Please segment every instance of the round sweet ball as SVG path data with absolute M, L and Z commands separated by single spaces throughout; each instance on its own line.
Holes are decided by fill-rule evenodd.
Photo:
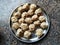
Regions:
M 23 35 L 23 30 L 19 28 L 18 30 L 17 28 L 16 36 L 18 37 L 22 37 Z
M 29 27 L 29 31 L 34 31 L 35 29 L 35 25 L 34 24 L 30 24 Z
M 24 10 L 22 6 L 20 7 L 18 7 L 18 11 L 22 13 Z
M 40 21 L 38 20 L 36 21 L 34 21 L 35 26 L 36 25 L 39 25 L 40 23 Z
M 42 9 L 41 8 L 37 8 L 39 9 L 36 9 L 35 14 L 37 14 L 37 15 L 42 13 Z
M 43 30 L 41 28 L 36 30 L 36 34 L 34 34 L 38 37 L 41 37 L 43 34 Z
M 39 18 L 40 22 L 42 22 L 46 21 L 46 20 L 45 16 L 40 16 Z
M 33 22 L 34 21 L 38 19 L 38 16 L 37 15 L 33 15 L 32 18 Z
M 28 9 L 28 13 L 31 17 L 34 13 L 32 9 L 31 8 L 29 11 Z
M 42 22 L 40 26 L 40 27 L 44 29 L 48 27 L 47 23 L 46 22 Z
M 27 3 L 23 5 L 23 9 L 26 10 L 30 9 L 29 8 L 29 4 Z
M 21 23 L 20 28 L 21 26 L 21 29 L 25 31 L 26 30 L 28 29 L 28 25 L 25 23 Z
M 22 18 L 24 18 L 28 16 L 29 14 L 27 12 L 23 12 L 22 14 Z
M 15 17 L 11 17 L 11 21 L 13 22 L 17 22 L 18 19 Z
M 30 38 L 31 34 L 31 32 L 27 31 L 24 32 L 24 37 L 28 39 Z
M 15 18 L 20 18 L 21 17 L 21 13 L 20 12 L 16 12 L 12 14 L 14 15 L 13 16 L 17 17 Z
M 18 29 L 19 27 L 19 23 L 15 22 L 17 23 L 13 23 L 12 26 L 13 29 Z
M 25 21 L 27 23 L 32 23 L 32 19 L 30 18 L 26 18 Z
M 24 18 L 20 18 L 19 21 L 20 24 L 24 22 Z
M 35 10 L 37 6 L 35 4 L 31 4 L 30 7 L 30 9 Z

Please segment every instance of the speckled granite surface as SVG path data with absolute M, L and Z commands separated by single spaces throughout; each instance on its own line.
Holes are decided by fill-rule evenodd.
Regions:
M 0 0 L 0 45 L 60 45 L 60 0 Z M 44 39 L 38 42 L 31 44 L 29 44 L 23 43 L 19 41 L 11 34 L 9 24 L 9 19 L 13 10 L 20 5 L 24 3 L 27 3 L 25 2 L 30 3 L 34 3 L 40 6 L 46 11 L 49 16 L 51 20 L 51 27 L 49 31 L 49 32 Z

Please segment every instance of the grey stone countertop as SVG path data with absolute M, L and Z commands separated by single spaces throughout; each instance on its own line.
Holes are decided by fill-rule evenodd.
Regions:
M 0 0 L 0 45 L 60 45 L 60 0 Z M 11 15 L 11 14 L 15 8 L 22 4 L 24 4 L 25 3 L 34 3 L 42 7 L 47 13 L 50 18 L 51 22 L 51 26 L 49 31 L 45 38 L 40 41 L 39 41 L 35 43 L 29 44 L 18 41 L 15 37 L 11 34 L 9 24 L 9 19 Z

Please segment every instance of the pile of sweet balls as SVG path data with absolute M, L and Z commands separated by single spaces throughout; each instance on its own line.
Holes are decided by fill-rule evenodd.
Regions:
M 36 36 L 41 37 L 43 34 L 43 29 L 47 28 L 48 26 L 46 23 L 46 18 L 47 17 L 43 16 L 42 11 L 42 9 L 37 7 L 37 5 L 33 4 L 29 4 L 27 3 L 22 6 L 18 7 L 16 12 L 13 13 L 11 19 L 12 25 L 12 29 L 15 29 L 16 31 L 16 36 L 19 37 L 23 37 L 29 39 L 31 36 L 34 31 Z M 39 27 L 39 28 L 38 29 L 38 27 Z

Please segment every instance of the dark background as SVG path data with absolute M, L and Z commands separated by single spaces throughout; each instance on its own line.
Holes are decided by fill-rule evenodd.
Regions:
M 0 45 L 60 45 L 60 0 L 0 0 Z M 42 7 L 47 13 L 51 20 L 51 27 L 48 33 L 44 39 L 38 42 L 31 44 L 29 44 L 23 43 L 19 41 L 11 34 L 9 24 L 9 19 L 11 15 L 11 14 L 15 8 L 22 4 L 27 3 L 25 2 L 30 3 L 34 3 Z

